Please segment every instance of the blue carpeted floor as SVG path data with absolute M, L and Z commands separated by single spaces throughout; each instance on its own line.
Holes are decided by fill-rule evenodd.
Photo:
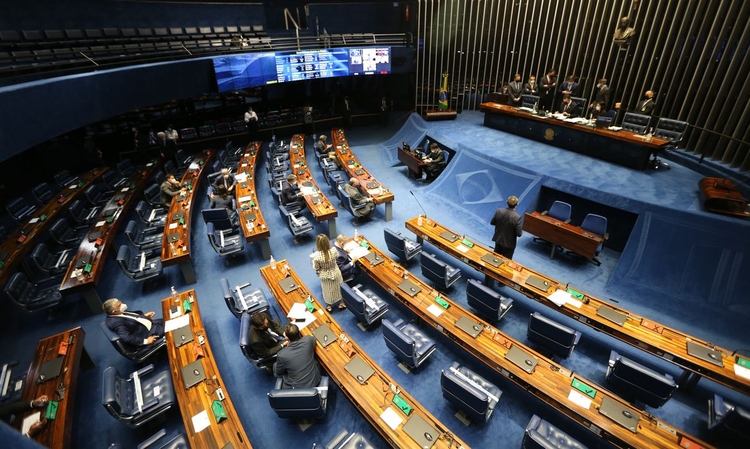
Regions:
M 455 121 L 426 123 L 414 115 L 397 118 L 387 128 L 356 127 L 346 132 L 354 152 L 373 175 L 396 194 L 392 222 L 385 223 L 383 206 L 378 206 L 374 220 L 356 229 L 384 250 L 383 227 L 406 233 L 403 222 L 419 213 L 421 205 L 430 217 L 489 246 L 491 233 L 489 218 L 510 194 L 520 197 L 519 212 L 536 209 L 542 189 L 579 197 L 638 215 L 622 253 L 604 248 L 600 267 L 562 256 L 550 261 L 547 250 L 526 235 L 520 238 L 515 260 L 602 298 L 611 298 L 627 309 L 730 349 L 744 348 L 750 354 L 750 332 L 744 324 L 750 316 L 750 299 L 740 293 L 743 277 L 747 277 L 750 236 L 748 223 L 703 213 L 697 193 L 698 174 L 673 162 L 671 171 L 638 172 L 483 127 L 481 113 L 465 112 Z M 205 239 L 205 226 L 196 215 L 192 249 L 198 283 L 187 287 L 177 267 L 166 268 L 164 276 L 148 286 L 132 284 L 110 259 L 98 291 L 102 298 L 118 297 L 132 309 L 157 310 L 173 284 L 179 290 L 195 287 L 210 344 L 227 388 L 254 448 L 306 448 L 329 441 L 342 427 L 364 433 L 380 447 L 388 446 L 341 392 L 334 389 L 326 417 L 304 431 L 293 422 L 277 418 L 268 406 L 266 395 L 274 380 L 246 362 L 237 344 L 239 323 L 223 304 L 217 279 L 226 276 L 232 286 L 249 281 L 268 293 L 257 269 L 265 264 L 255 243 L 239 256 L 228 260 L 217 257 Z M 592 448 L 602 445 L 594 437 L 487 368 L 428 328 L 439 347 L 422 368 L 406 375 L 397 366 L 396 359 L 385 346 L 378 326 L 365 332 L 359 329 L 352 314 L 344 310 L 333 315 L 359 345 L 402 386 L 471 447 L 520 447 L 524 427 L 533 413 L 543 416 Z M 132 448 L 156 429 L 131 430 L 112 419 L 101 406 L 101 374 L 106 366 L 116 366 L 123 374 L 136 368 L 112 349 L 99 330 L 103 315 L 92 316 L 84 302 L 73 298 L 52 321 L 43 314 L 23 314 L 5 301 L 0 307 L 3 342 L 0 360 L 19 360 L 20 366 L 29 365 L 37 339 L 81 324 L 86 331 L 86 348 L 98 366 L 80 374 L 72 447 L 103 448 L 116 441 Z M 438 394 L 440 373 L 457 360 L 495 382 L 505 392 L 489 423 L 464 426 L 454 415 L 456 410 Z M 561 363 L 599 385 L 603 384 L 607 358 L 612 349 L 677 377 L 678 369 L 560 316 L 558 320 L 582 331 L 584 336 L 572 356 Z M 320 286 L 308 261 L 316 233 L 326 232 L 325 224 L 316 224 L 315 232 L 295 243 L 279 215 L 267 186 L 264 170 L 256 178 L 262 210 L 271 230 L 270 246 L 276 259 L 286 258 L 308 286 L 319 295 Z M 715 444 L 723 444 L 706 430 L 706 400 L 716 392 L 748 405 L 749 399 L 704 379 L 690 395 L 679 391 L 663 408 L 647 410 L 668 423 Z M 427 136 L 457 151 L 445 172 L 432 185 L 405 178 L 405 167 L 397 165 L 395 147 L 403 141 L 420 145 Z M 527 316 L 541 306 L 512 291 L 499 289 L 517 302 L 497 327 L 520 341 L 525 342 Z M 463 277 L 447 294 L 465 307 L 465 281 L 480 274 L 428 246 L 424 248 L 463 270 Z M 337 222 L 339 233 L 354 234 L 351 216 L 341 208 Z M 412 314 L 392 300 L 388 317 L 410 319 Z M 173 429 L 183 425 L 175 412 L 162 425 Z M 364 276 L 359 280 L 389 300 L 389 295 Z M 320 187 L 326 186 L 317 164 L 310 163 Z M 165 356 L 156 363 L 161 370 L 168 367 Z M 308 156 L 312 157 L 312 137 L 307 137 Z M 419 276 L 417 261 L 408 267 Z M 196 207 L 205 206 L 202 194 Z M 283 316 L 274 303 L 274 315 Z

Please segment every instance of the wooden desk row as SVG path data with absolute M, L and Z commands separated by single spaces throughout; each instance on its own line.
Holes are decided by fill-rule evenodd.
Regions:
M 680 447 L 686 441 L 709 448 L 707 444 L 661 420 L 634 407 L 601 387 L 519 343 L 441 294 L 441 298 L 449 304 L 448 308 L 441 308 L 435 300 L 435 290 L 397 264 L 370 242 L 360 235 L 360 244 L 365 241 L 371 251 L 378 255 L 384 261 L 374 265 L 365 257 L 357 260 L 358 265 L 382 287 L 424 321 L 442 333 L 449 339 L 482 362 L 536 397 L 572 419 L 591 432 L 618 447 L 643 448 L 649 447 L 672 448 Z M 604 400 L 617 404 L 638 420 L 635 431 L 631 431 L 598 412 Z M 531 374 L 508 360 L 506 356 L 513 347 L 519 349 L 539 362 Z M 476 339 L 456 326 L 456 322 L 462 317 L 472 320 L 481 330 Z M 407 280 L 416 288 L 416 293 L 408 294 L 398 286 Z M 588 395 L 578 391 L 586 390 Z M 584 386 L 578 389 L 574 385 Z
M 179 348 L 175 346 L 175 339 L 172 332 L 166 332 L 166 345 L 174 387 L 187 437 L 192 448 L 218 448 L 232 447 L 236 449 L 252 447 L 234 407 L 232 401 L 216 364 L 200 314 L 199 303 L 194 289 L 178 294 L 178 303 L 171 297 L 162 300 L 162 311 L 165 321 L 170 317 L 171 307 L 177 307 L 180 315 L 187 313 L 190 317 L 190 329 L 194 337 L 193 342 L 183 344 Z M 200 359 L 206 379 L 186 389 L 181 368 Z M 198 432 L 194 430 L 193 417 L 203 412 L 207 413 L 209 426 Z M 217 423 L 212 408 L 213 401 L 219 401 L 223 407 L 227 417 Z M 204 355 L 198 359 L 196 355 L 196 348 L 200 348 Z M 218 387 L 223 391 L 224 399 L 220 399 L 217 392 Z M 190 305 L 191 311 L 184 312 L 185 302 Z M 199 342 L 203 338 L 203 345 Z
M 129 210 L 140 200 L 141 193 L 152 180 L 154 173 L 161 168 L 162 164 L 151 162 L 140 171 L 130 176 L 127 181 L 104 206 L 97 217 L 95 222 L 84 237 L 75 255 L 71 260 L 60 286 L 60 293 L 66 296 L 81 293 L 94 314 L 102 313 L 102 302 L 96 289 L 103 270 L 106 256 L 113 245 L 119 227 L 126 218 Z
M 0 285 L 4 285 L 12 274 L 16 271 L 19 263 L 23 261 L 24 256 L 36 245 L 38 240 L 49 227 L 67 211 L 72 201 L 80 197 L 87 187 L 99 180 L 107 168 L 96 168 L 79 176 L 78 180 L 64 189 L 44 206 L 36 212 L 34 217 L 28 220 L 12 233 L 8 237 L 0 246 L 0 263 Z M 44 221 L 40 217 L 45 217 Z
M 38 443 L 49 448 L 69 448 L 72 430 L 75 401 L 79 368 L 89 369 L 95 365 L 84 347 L 85 332 L 80 326 L 72 329 L 40 340 L 38 344 L 26 378 L 21 398 L 22 401 L 31 401 L 42 395 L 47 395 L 50 401 L 58 401 L 56 418 L 47 422 L 46 426 L 33 437 Z M 44 364 L 59 357 L 63 358 L 59 376 L 41 381 L 40 376 Z M 44 418 L 45 408 L 26 411 L 17 416 L 14 426 L 20 431 L 25 418 L 36 413 L 41 413 L 40 418 Z M 62 348 L 66 348 L 64 355 L 61 356 Z
M 292 171 L 298 177 L 298 186 L 304 194 L 304 199 L 308 208 L 318 222 L 328 221 L 328 236 L 333 240 L 336 236 L 336 218 L 338 214 L 337 210 L 318 186 L 313 177 L 306 160 L 304 141 L 304 134 L 296 134 L 292 136 L 290 144 L 290 155 L 289 159 Z M 309 193 L 311 189 L 313 193 Z
M 572 291 L 581 300 L 573 299 L 559 307 L 549 298 L 557 291 L 567 292 L 567 285 L 505 258 L 476 242 L 470 248 L 461 242 L 460 234 L 445 227 L 430 219 L 423 220 L 422 226 L 418 226 L 418 218 L 414 217 L 406 222 L 406 228 L 415 233 L 419 241 L 425 240 L 484 274 L 488 277 L 514 289 L 544 305 L 608 335 L 677 365 L 687 370 L 678 383 L 683 388 L 691 372 L 706 377 L 743 393 L 750 394 L 750 378 L 737 374 L 746 371 L 741 367 L 737 367 L 731 350 L 717 346 L 633 313 L 582 291 Z M 712 363 L 687 353 L 687 342 L 692 342 L 715 350 L 719 359 Z M 621 325 L 599 315 L 603 312 L 617 312 L 625 323 Z M 526 283 L 532 276 L 548 284 L 547 290 L 542 290 Z M 503 263 L 496 267 L 482 259 L 487 257 L 499 259 Z M 446 236 L 460 236 L 453 243 Z
M 161 253 L 162 262 L 163 266 L 179 265 L 185 280 L 189 285 L 197 282 L 191 258 L 190 247 L 190 226 L 195 209 L 191 210 L 193 199 L 198 192 L 200 183 L 206 170 L 216 154 L 208 149 L 193 158 L 192 163 L 181 179 L 181 185 L 188 187 L 184 196 L 179 195 L 172 198 L 164 230 Z
M 352 151 L 345 137 L 343 129 L 331 129 L 333 147 L 344 171 L 347 173 L 348 178 L 357 178 L 360 182 L 363 192 L 373 199 L 374 204 L 385 204 L 385 221 L 390 221 L 392 218 L 392 203 L 395 198 L 394 194 L 384 186 L 377 181 L 361 164 Z
M 259 203 L 255 189 L 255 172 L 257 156 L 260 152 L 261 142 L 250 142 L 238 164 L 237 174 L 240 178 L 235 188 L 235 195 L 244 237 L 247 242 L 259 241 L 263 259 L 268 260 L 271 256 L 269 241 L 270 233 L 259 207 Z
M 525 213 L 523 225 L 523 230 L 552 243 L 552 251 L 549 258 L 553 258 L 558 246 L 571 251 L 588 259 L 594 259 L 596 256 L 596 248 L 605 240 L 604 236 L 598 235 L 585 230 L 577 226 L 556 219 L 547 215 L 543 215 L 537 211 L 530 213 Z
M 427 164 L 424 160 L 412 151 L 408 151 L 398 146 L 397 152 L 398 160 L 407 166 L 407 177 L 421 178 L 422 174 L 422 170 Z
M 371 424 L 393 448 L 419 448 L 420 446 L 403 431 L 403 425 L 410 416 L 418 415 L 440 432 L 432 447 L 441 448 L 470 448 L 453 434 L 448 429 L 406 392 L 401 389 L 399 395 L 414 409 L 408 417 L 398 406 L 392 405 L 393 394 L 390 385 L 396 385 L 386 372 L 367 355 L 324 309 L 323 303 L 315 299 L 286 261 L 278 261 L 275 268 L 267 266 L 261 268 L 261 274 L 269 289 L 284 312 L 288 314 L 295 303 L 303 303 L 310 297 L 318 309 L 314 311 L 315 321 L 301 330 L 303 335 L 312 335 L 312 330 L 324 324 L 328 325 L 335 334 L 339 335 L 338 341 L 325 347 L 316 343 L 316 355 L 319 362 L 331 378 Z M 344 367 L 356 355 L 376 372 L 365 384 L 360 384 Z M 380 417 L 389 407 L 402 421 L 393 429 Z M 286 294 L 279 282 L 290 276 L 298 287 Z

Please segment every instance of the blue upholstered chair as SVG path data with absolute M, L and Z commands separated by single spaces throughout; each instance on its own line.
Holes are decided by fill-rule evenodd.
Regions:
M 340 286 L 343 300 L 346 305 L 348 310 L 354 314 L 358 321 L 368 326 L 380 319 L 389 309 L 389 305 L 384 301 L 370 289 L 361 290 L 361 284 L 352 287 L 343 282 Z
M 324 417 L 327 407 L 329 379 L 327 376 L 322 376 L 318 387 L 306 388 L 282 389 L 283 379 L 278 378 L 272 391 L 268 393 L 268 398 L 270 406 L 277 414 L 281 418 L 312 418 L 316 419 Z
M 113 195 L 114 191 L 108 191 L 105 186 L 97 184 L 91 184 L 84 190 L 84 194 L 90 203 L 96 205 L 101 206 L 105 204 L 110 200 Z
M 313 226 L 305 216 L 299 215 L 288 211 L 283 205 L 279 205 L 279 210 L 281 218 L 285 221 L 290 231 L 295 238 L 306 233 L 310 232 L 314 229 Z
M 417 255 L 421 253 L 422 249 L 421 245 L 385 227 L 384 232 L 385 241 L 388 250 L 404 261 L 408 261 Z
M 440 261 L 435 254 L 430 254 L 423 251 L 420 257 L 422 274 L 426 278 L 434 282 L 438 289 L 447 289 L 461 277 L 461 270 L 453 267 L 444 262 Z
M 542 211 L 542 215 L 547 215 L 552 218 L 556 219 L 565 223 L 569 223 L 571 221 L 572 207 L 570 204 L 562 201 L 555 200 L 549 210 Z M 546 244 L 551 243 L 539 237 L 534 237 L 533 242 L 543 242 Z M 556 250 L 557 250 L 557 246 L 553 245 L 550 257 L 553 257 Z
M 41 241 L 33 250 L 30 257 L 36 267 L 41 271 L 52 277 L 64 274 L 67 270 L 70 263 L 75 253 L 72 249 L 68 249 L 58 252 L 50 252 L 46 244 Z
M 571 97 L 571 100 L 577 103 L 579 107 L 579 111 L 581 111 L 577 114 L 582 117 L 586 116 L 587 114 L 588 99 L 581 97 Z
M 525 449 L 586 449 L 586 447 L 557 428 L 550 423 L 542 419 L 538 415 L 533 415 L 526 427 L 524 436 L 521 447 Z
M 160 233 L 165 226 L 168 212 L 166 208 L 162 207 L 154 207 L 143 201 L 139 201 L 136 205 L 136 214 L 142 222 L 150 227 L 158 228 Z
M 50 227 L 49 232 L 50 235 L 55 242 L 64 247 L 69 248 L 77 247 L 83 239 L 84 229 L 73 229 L 65 218 L 60 218 Z
M 326 180 L 330 187 L 330 192 L 336 194 L 340 198 L 340 191 L 339 186 L 344 183 L 348 182 L 347 176 L 345 171 L 339 170 L 334 170 L 327 173 Z
M 30 312 L 49 308 L 57 305 L 64 299 L 59 291 L 59 283 L 52 283 L 51 285 L 39 284 L 31 282 L 23 272 L 19 272 L 12 275 L 4 287 L 4 291 L 7 297 L 18 306 Z
M 334 438 L 325 445 L 325 449 L 377 449 L 364 435 L 354 432 L 349 433 L 348 429 L 342 429 Z
M 646 134 L 651 118 L 649 115 L 639 114 L 627 112 L 624 117 L 621 125 L 624 130 L 632 132 L 638 134 Z
M 606 379 L 610 385 L 614 387 L 621 397 L 639 401 L 651 407 L 658 408 L 668 401 L 677 389 L 677 385 L 669 374 L 661 374 L 634 361 L 620 355 L 616 351 L 611 351 L 606 375 Z
M 70 185 L 79 180 L 79 178 L 70 174 L 69 170 L 62 170 L 58 172 L 53 176 L 55 181 L 61 189 L 69 187 Z
M 139 282 L 156 277 L 162 274 L 163 269 L 162 265 L 160 252 L 132 252 L 130 245 L 125 244 L 119 247 L 117 255 L 117 261 L 124 273 L 134 282 Z
M 169 369 L 154 373 L 154 365 L 150 364 L 125 378 L 120 375 L 115 367 L 108 367 L 103 372 L 102 403 L 107 411 L 115 418 L 132 428 L 138 428 L 156 418 L 176 406 L 177 402 L 171 375 Z M 140 394 L 136 391 L 138 386 L 135 380 L 136 374 L 139 380 Z M 138 404 L 137 400 L 138 396 L 142 397 L 143 404 Z
M 510 309 L 513 305 L 513 299 L 505 297 L 492 289 L 473 279 L 468 279 L 466 293 L 468 304 L 483 315 L 494 321 L 499 321 Z
M 392 322 L 387 319 L 383 319 L 383 336 L 387 347 L 403 362 L 411 368 L 418 368 L 432 353 L 436 349 L 435 342 L 412 323 L 405 324 L 402 319 Z
M 680 141 L 681 141 L 688 126 L 687 122 L 664 118 L 660 118 L 654 130 L 653 136 L 671 141 L 665 150 L 666 151 L 676 148 Z M 654 169 L 665 168 L 670 169 L 668 164 L 658 159 L 658 149 L 656 149 L 653 154 L 653 158 L 650 162 L 652 168 Z
M 231 313 L 238 319 L 246 312 L 251 315 L 256 312 L 268 311 L 269 305 L 265 295 L 261 289 L 250 289 L 251 285 L 250 282 L 230 288 L 229 281 L 225 278 L 220 278 L 219 282 L 224 300 Z
M 220 229 L 224 230 L 236 228 L 236 223 L 233 222 L 233 213 L 223 207 L 220 208 L 202 209 L 201 212 L 203 219 L 206 224 L 211 223 L 213 224 L 215 229 Z
M 209 242 L 214 250 L 221 256 L 225 256 L 237 253 L 244 249 L 244 239 L 239 230 L 237 229 L 216 229 L 213 222 L 208 222 L 206 225 L 206 230 Z
M 116 168 L 119 173 L 124 177 L 129 177 L 136 173 L 136 168 L 132 164 L 131 160 L 126 158 L 117 163 Z
M 9 214 L 16 222 L 20 223 L 24 221 L 29 217 L 37 210 L 37 206 L 30 204 L 22 197 L 17 197 L 6 204 L 6 209 Z
M 158 232 L 158 228 L 151 228 L 147 227 L 143 228 L 139 227 L 135 220 L 130 220 L 128 223 L 124 232 L 131 244 L 141 251 L 149 251 L 161 248 L 163 233 Z
M 160 429 L 159 431 L 139 444 L 136 449 L 189 449 L 190 445 L 184 433 L 178 430 L 168 433 L 166 429 Z M 113 443 L 106 449 L 125 449 L 125 446 L 118 443 Z
M 54 192 L 51 187 L 47 183 L 43 182 L 35 186 L 32 190 L 32 194 L 41 207 L 45 205 L 54 197 Z
M 81 200 L 77 199 L 71 202 L 68 212 L 69 217 L 75 222 L 77 226 L 89 226 L 94 223 L 101 209 L 101 208 L 97 206 L 89 207 L 85 206 Z
M 535 105 L 538 105 L 540 97 L 539 96 L 531 95 L 522 95 L 522 105 L 520 106 L 527 108 L 534 108 Z
M 152 184 L 145 188 L 143 192 L 145 200 L 153 207 L 163 207 L 161 202 L 160 189 L 160 184 Z
M 465 367 L 461 367 L 458 362 L 454 362 L 450 368 L 441 372 L 441 386 L 443 397 L 463 411 L 473 420 L 479 422 L 487 422 L 498 403 L 502 392 L 499 388 L 471 370 Z
M 275 354 L 269 357 L 260 357 L 252 348 L 249 339 L 249 334 L 251 326 L 251 321 L 252 313 L 244 312 L 240 318 L 239 345 L 242 352 L 248 361 L 257 368 L 261 369 L 265 369 L 267 365 L 272 365 L 275 361 L 277 357 Z
M 115 349 L 126 358 L 139 364 L 144 362 L 153 356 L 166 346 L 166 340 L 163 336 L 150 345 L 145 345 L 138 347 L 133 347 L 123 342 L 119 335 L 109 328 L 103 320 L 100 324 L 100 328 Z
M 540 345 L 549 350 L 554 354 L 564 358 L 569 356 L 580 339 L 581 333 L 571 328 L 558 323 L 548 318 L 537 312 L 530 313 L 527 329 L 527 338 L 531 341 Z
M 715 393 L 713 398 L 709 399 L 708 422 L 708 429 L 738 442 L 744 441 L 745 445 L 750 439 L 750 410 L 730 403 Z
M 588 213 L 580 226 L 584 230 L 603 237 L 604 241 L 598 245 L 595 251 L 595 255 L 598 256 L 603 248 L 604 243 L 608 240 L 609 236 L 607 229 L 608 221 L 606 217 L 600 215 Z M 601 262 L 595 257 L 590 261 L 600 267 Z M 569 251 L 567 252 L 570 254 L 576 254 Z

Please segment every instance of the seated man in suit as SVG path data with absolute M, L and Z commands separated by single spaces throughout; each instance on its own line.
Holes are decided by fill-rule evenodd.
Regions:
M 343 278 L 346 279 L 353 278 L 359 275 L 361 271 L 356 264 L 356 259 L 351 257 L 344 248 L 344 246 L 349 239 L 343 234 L 339 234 L 336 238 L 333 246 L 337 249 L 338 254 L 336 262 L 341 272 Z
M 319 385 L 321 378 L 320 368 L 315 358 L 316 339 L 312 335 L 302 336 L 296 324 L 287 324 L 284 328 L 284 335 L 288 340 L 288 345 L 278 351 L 277 360 L 273 367 L 274 375 L 283 378 L 282 388 L 311 388 Z
M 358 206 L 364 204 L 365 206 L 355 210 L 355 215 L 357 219 L 369 219 L 374 212 L 375 206 L 371 197 L 367 197 L 361 194 L 358 188 L 360 184 L 358 178 L 352 177 L 349 181 L 349 183 L 343 185 L 343 189 L 351 198 L 354 205 Z
M 570 95 L 564 95 L 562 102 L 559 107 L 556 113 L 560 113 L 566 117 L 574 117 L 578 116 L 578 112 L 579 108 L 578 103 L 573 101 L 572 100 Z
M 233 194 L 236 183 L 236 180 L 233 174 L 231 174 L 229 168 L 221 168 L 221 174 L 213 181 L 212 185 L 216 190 L 221 186 L 225 187 L 229 194 Z
M 322 155 L 328 153 L 332 146 L 331 144 L 327 144 L 327 136 L 325 135 L 320 135 L 319 140 L 317 143 L 315 148 L 317 152 L 318 153 Z
M 442 171 L 445 167 L 446 163 L 444 153 L 437 143 L 433 142 L 430 145 L 430 151 L 423 159 L 427 164 L 425 168 L 427 175 L 425 181 L 430 182 L 434 180 Z
M 0 405 L 0 419 L 6 420 L 13 416 L 34 408 L 42 409 L 46 407 L 49 401 L 48 395 L 42 395 L 31 401 L 21 401 Z M 41 419 L 30 426 L 27 435 L 32 437 L 38 433 L 46 424 L 47 420 L 44 416 L 44 411 L 41 414 Z
M 301 193 L 298 188 L 296 175 L 292 174 L 288 174 L 285 181 L 282 182 L 281 189 L 281 204 L 285 206 L 285 207 L 290 206 L 304 208 L 306 205 Z
M 264 312 L 255 312 L 251 318 L 251 326 L 249 332 L 249 340 L 251 348 L 259 357 L 264 358 L 270 357 L 278 353 L 281 349 L 289 344 L 289 340 L 284 337 L 282 328 L 280 324 L 277 320 L 271 320 L 269 315 Z M 272 364 L 267 364 L 266 369 L 270 374 L 272 371 Z
M 180 194 L 185 192 L 186 190 L 176 179 L 173 174 L 167 174 L 166 179 L 162 183 L 160 187 L 160 198 L 162 203 L 168 208 L 171 206 L 172 198 Z
M 104 302 L 102 306 L 104 311 L 107 315 L 105 322 L 108 328 L 117 334 L 125 344 L 137 349 L 139 347 L 152 344 L 159 339 L 164 336 L 164 324 L 163 319 L 154 319 L 155 312 L 151 311 L 144 314 L 140 311 L 136 310 L 128 313 L 126 304 L 122 304 L 120 300 L 115 297 Z

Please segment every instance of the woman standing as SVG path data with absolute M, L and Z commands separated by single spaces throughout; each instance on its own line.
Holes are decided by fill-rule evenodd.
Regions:
M 316 239 L 316 251 L 313 256 L 313 266 L 321 282 L 323 298 L 327 305 L 327 310 L 332 312 L 332 305 L 339 302 L 339 309 L 347 308 L 342 300 L 340 285 L 343 281 L 342 275 L 336 263 L 338 253 L 336 249 L 330 245 L 328 238 L 325 234 L 319 234 Z

